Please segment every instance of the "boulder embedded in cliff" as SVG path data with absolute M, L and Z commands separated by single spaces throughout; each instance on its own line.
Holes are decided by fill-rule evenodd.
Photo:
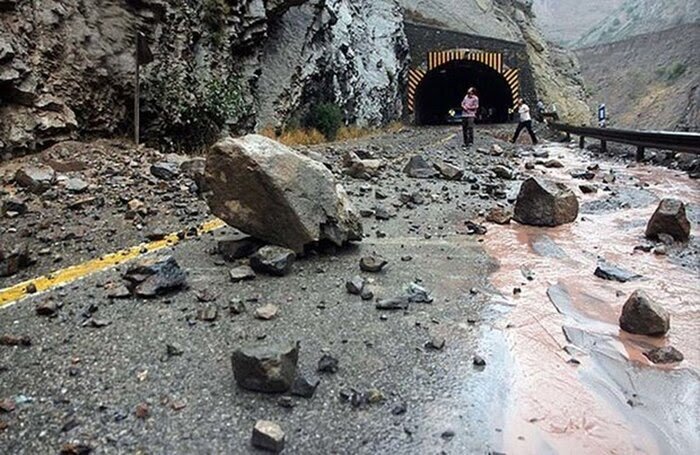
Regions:
M 628 299 L 623 307 L 621 315 L 619 319 L 620 328 L 630 333 L 643 335 L 656 336 L 663 336 L 670 328 L 670 315 L 661 305 L 654 301 L 643 291 L 637 289 Z
M 337 245 L 362 238 L 362 227 L 359 216 L 351 204 L 343 188 L 335 180 L 331 172 L 322 164 L 304 156 L 281 144 L 260 135 L 249 135 L 241 138 L 227 138 L 214 145 L 208 154 L 206 168 L 206 181 L 209 188 L 207 199 L 211 211 L 230 225 L 248 234 L 273 244 L 289 247 L 297 252 L 303 252 L 305 246 L 325 239 Z
M 540 180 L 533 178 L 528 178 L 521 186 L 514 211 L 514 219 L 521 224 L 552 227 L 573 222 L 578 215 L 579 205 L 575 195 L 565 184 Z
M 675 199 L 668 198 L 662 200 L 649 222 L 646 229 L 646 236 L 653 239 L 658 238 L 660 234 L 666 234 L 671 235 L 677 241 L 685 242 L 689 240 L 690 232 L 690 224 L 687 217 L 684 203 Z

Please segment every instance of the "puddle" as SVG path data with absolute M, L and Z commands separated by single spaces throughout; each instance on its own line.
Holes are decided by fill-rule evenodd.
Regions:
M 578 152 L 549 146 L 550 154 L 565 164 L 565 169 L 546 169 L 548 177 L 566 183 L 576 191 L 583 206 L 592 207 L 573 224 L 550 229 L 516 225 L 490 225 L 484 248 L 501 266 L 491 277 L 491 283 L 514 305 L 504 318 L 503 342 L 509 350 L 514 363 L 506 417 L 498 451 L 510 453 L 695 453 L 700 448 L 700 350 L 698 343 L 700 328 L 700 282 L 696 272 L 673 263 L 666 257 L 634 251 L 634 246 L 645 243 L 644 229 L 660 198 L 671 196 L 680 198 L 695 208 L 700 204 L 698 184 L 683 174 L 662 168 L 639 166 L 630 169 L 601 162 L 601 169 L 593 183 L 601 188 L 597 194 L 583 196 L 577 186 L 586 182 L 572 178 L 567 171 L 587 167 Z M 671 330 L 667 337 L 657 338 L 630 335 L 620 331 L 617 318 L 626 299 L 635 289 L 643 289 L 671 313 Z M 676 347 L 686 356 L 682 363 L 670 366 L 652 365 L 642 353 L 647 349 L 669 345 Z M 604 280 L 593 275 L 599 260 L 604 260 L 643 277 L 624 283 Z M 610 191 L 602 191 L 601 176 L 613 169 L 618 183 L 610 185 Z

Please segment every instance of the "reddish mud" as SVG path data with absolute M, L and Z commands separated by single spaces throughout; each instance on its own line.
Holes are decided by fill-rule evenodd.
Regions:
M 484 246 L 488 253 L 499 261 L 501 267 L 492 276 L 492 284 L 514 305 L 503 323 L 506 343 L 515 363 L 501 449 L 505 453 L 696 453 L 700 448 L 699 424 L 700 376 L 700 281 L 696 270 L 671 263 L 668 257 L 634 251 L 635 246 L 646 243 L 643 230 L 659 201 L 631 203 L 632 208 L 593 211 L 581 214 L 575 223 L 551 229 L 517 225 L 490 226 Z M 637 182 L 657 198 L 674 196 L 695 207 L 700 205 L 699 184 L 680 173 L 661 168 L 643 166 L 627 169 L 617 165 L 608 165 L 600 175 L 612 167 L 618 183 L 609 185 L 614 190 Z M 671 329 L 667 337 L 657 338 L 630 335 L 619 330 L 618 319 L 624 301 L 636 289 L 643 289 L 671 313 Z M 574 168 L 585 168 L 587 164 L 576 152 L 549 145 L 548 150 L 565 164 L 565 169 L 545 170 L 548 176 L 574 187 L 582 203 L 610 196 L 604 192 L 584 197 L 577 188 L 579 184 L 588 182 L 572 179 L 567 172 Z M 600 279 L 593 274 L 599 258 L 638 274 L 643 278 L 624 283 Z M 684 353 L 685 361 L 671 366 L 652 365 L 642 353 L 649 348 L 672 345 Z M 527 281 L 523 268 L 532 272 L 534 279 Z M 598 176 L 594 182 L 604 187 Z M 562 332 L 566 326 L 570 340 Z

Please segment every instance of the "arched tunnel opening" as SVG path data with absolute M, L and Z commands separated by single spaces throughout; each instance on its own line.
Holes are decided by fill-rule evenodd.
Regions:
M 469 87 L 476 87 L 480 101 L 480 107 L 477 117 L 477 123 L 503 123 L 509 120 L 509 110 L 512 106 L 512 94 L 507 82 L 503 76 L 494 69 L 480 62 L 465 60 L 451 61 L 434 69 L 427 73 L 417 88 L 414 102 L 415 110 L 415 122 L 419 125 L 432 125 L 449 123 L 455 119 L 448 114 L 453 109 L 458 115 L 461 111 L 461 103 Z

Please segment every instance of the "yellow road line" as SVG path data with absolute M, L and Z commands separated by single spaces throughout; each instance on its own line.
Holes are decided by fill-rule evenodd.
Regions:
M 34 285 L 37 292 L 46 291 L 56 287 L 62 286 L 100 271 L 114 267 L 144 254 L 160 250 L 164 248 L 178 244 L 181 240 L 177 233 L 173 233 L 160 240 L 142 244 L 113 253 L 32 279 L 22 282 L 10 287 L 0 290 L 0 308 L 13 303 L 29 295 L 27 289 L 30 284 Z M 202 224 L 198 229 L 198 236 L 224 227 L 225 223 L 217 217 Z

